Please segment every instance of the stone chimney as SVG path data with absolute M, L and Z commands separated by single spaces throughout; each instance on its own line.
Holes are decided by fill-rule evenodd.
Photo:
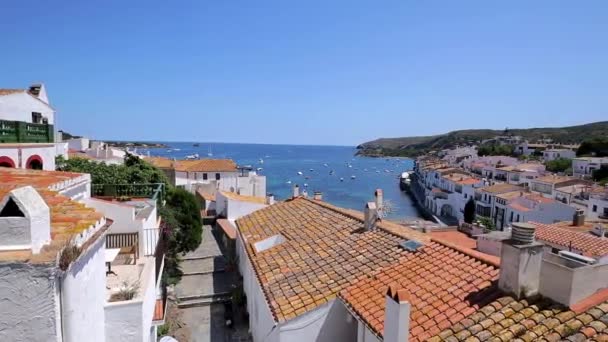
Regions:
M 315 191 L 313 195 L 313 199 L 316 201 L 322 201 L 323 197 L 322 199 L 323 195 L 322 197 L 322 192 L 318 191 Z
M 409 337 L 409 328 L 411 307 L 411 303 L 409 293 L 404 289 L 400 289 L 398 290 L 396 285 L 390 285 L 386 293 L 385 300 L 385 315 L 384 322 L 383 341 L 388 342 L 407 342 Z
M 265 202 L 267 205 L 271 205 L 275 203 L 274 195 L 272 193 L 268 193 L 266 196 L 266 198 Z
M 375 192 L 375 201 L 376 207 L 378 210 L 382 210 L 383 206 L 383 190 L 381 189 L 376 189 Z
M 499 287 L 502 291 L 512 294 L 518 298 L 528 297 L 538 294 L 539 289 L 540 271 L 542 263 L 543 249 L 544 244 L 536 242 L 534 237 L 536 226 L 527 223 L 513 222 L 511 239 L 504 240 L 502 244 L 501 253 L 499 283 Z
M 368 202 L 366 205 L 364 212 L 364 226 L 366 231 L 368 231 L 372 230 L 376 227 L 376 223 L 378 218 L 378 213 L 376 205 L 374 202 Z
M 292 198 L 296 198 L 300 196 L 300 190 L 298 185 L 296 183 L 293 188 L 293 191 Z
M 12 190 L 6 197 L 0 199 L 0 251 L 5 250 L 31 249 L 33 254 L 38 254 L 44 245 L 48 244 L 51 240 L 50 215 L 50 209 L 36 190 L 30 186 L 26 186 Z
M 584 211 L 581 209 L 576 209 L 576 210 L 573 216 L 573 226 L 575 226 L 579 227 L 584 225 L 585 223 L 585 218 Z

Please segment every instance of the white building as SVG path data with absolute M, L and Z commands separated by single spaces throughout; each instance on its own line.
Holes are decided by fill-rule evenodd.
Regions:
M 591 177 L 594 170 L 600 169 L 602 165 L 608 165 L 608 157 L 577 157 L 572 160 L 573 175 L 577 177 Z
M 8 341 L 156 341 L 156 326 L 164 323 L 165 298 L 161 281 L 164 256 L 155 201 L 118 202 L 108 198 L 104 200 L 90 198 L 90 175 L 49 171 L 8 169 L 0 169 L 0 271 L 0 299 L 5 303 L 0 313 L 0 339 Z M 138 284 L 138 289 L 125 289 L 123 283 Z
M 90 148 L 90 141 L 88 138 L 80 137 L 78 138 L 73 138 L 65 141 L 68 145 L 69 150 L 84 152 Z
M 548 150 L 543 151 L 543 159 L 545 162 L 550 161 L 561 158 L 566 159 L 572 159 L 576 157 L 576 152 L 570 149 L 546 149 Z
M 157 157 L 150 157 L 145 159 L 165 172 L 172 184 L 194 191 L 198 185 L 212 185 L 218 190 L 228 192 L 234 192 L 241 195 L 259 197 L 265 198 L 266 194 L 266 177 L 258 174 L 252 168 L 246 167 L 238 167 L 234 161 L 227 159 L 174 160 Z
M 51 170 L 55 170 L 55 156 L 62 153 L 62 146 L 55 146 L 55 131 L 54 127 L 55 117 L 55 111 L 50 105 L 44 85 L 38 84 L 25 89 L 0 89 L 0 147 L 0 167 L 22 168 Z
M 591 219 L 595 219 L 599 218 L 608 219 L 608 187 L 599 187 L 592 189 L 589 193 L 588 205 L 586 212 L 587 217 Z
M 237 219 L 263 208 L 273 203 L 266 198 L 250 196 L 240 195 L 236 193 L 221 191 L 217 191 L 215 195 L 215 200 L 216 204 L 215 208 L 217 215 L 227 218 L 229 221 L 233 222 Z
M 518 191 L 514 192 L 500 194 L 496 196 L 494 222 L 499 230 L 504 230 L 514 222 L 522 222 L 533 221 L 543 223 L 552 223 L 562 221 L 570 220 L 573 216 L 576 210 L 575 208 L 561 202 L 532 193 Z
M 564 202 L 565 192 L 568 191 L 566 187 L 575 186 L 589 186 L 591 183 L 574 177 L 554 175 L 548 175 L 546 176 L 540 177 L 530 181 L 529 188 L 532 192 L 540 194 L 545 197 L 550 198 L 557 199 Z M 567 198 L 565 203 L 570 203 L 570 198 Z M 558 190 L 562 188 L 562 191 Z
M 521 163 L 511 166 L 500 167 L 496 170 L 502 172 L 505 174 L 506 179 L 499 179 L 509 184 L 520 185 L 528 186 L 530 182 L 534 179 L 545 175 L 545 165 L 538 163 Z

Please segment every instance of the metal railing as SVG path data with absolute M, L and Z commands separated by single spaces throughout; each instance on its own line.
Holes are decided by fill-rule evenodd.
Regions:
M 53 125 L 47 124 L 38 124 L 16 121 L 0 120 L 0 143 L 50 143 L 54 142 L 54 132 Z
M 94 197 L 105 197 L 118 198 L 125 197 L 148 198 L 158 201 L 163 202 L 165 195 L 165 183 L 153 183 L 149 184 L 91 184 L 91 195 Z

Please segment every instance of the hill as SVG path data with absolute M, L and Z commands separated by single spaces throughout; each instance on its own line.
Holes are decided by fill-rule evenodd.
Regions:
M 544 128 L 515 129 L 501 130 L 481 129 L 459 130 L 440 135 L 394 138 L 382 138 L 360 144 L 357 148 L 357 155 L 377 157 L 388 156 L 399 156 L 414 157 L 431 151 L 452 148 L 459 145 L 478 144 L 486 140 L 505 135 L 520 136 L 525 140 L 536 142 L 542 139 L 551 139 L 553 143 L 576 144 L 588 139 L 608 137 L 608 121 L 603 121 L 582 125 L 556 128 L 552 127 Z

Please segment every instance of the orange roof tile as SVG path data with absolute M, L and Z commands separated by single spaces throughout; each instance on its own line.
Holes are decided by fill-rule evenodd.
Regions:
M 362 279 L 340 292 L 339 296 L 347 305 L 375 334 L 382 336 L 384 324 L 385 306 L 385 294 L 389 285 L 395 283 L 410 294 L 411 311 L 410 316 L 410 341 L 425 341 L 428 337 L 438 334 L 443 327 L 451 326 L 469 314 L 498 296 L 497 288 L 492 283 L 498 279 L 498 268 L 484 263 L 468 255 L 436 242 L 432 242 L 413 252 L 404 253 L 398 262 L 384 268 L 370 277 Z
M 524 189 L 525 188 L 519 186 L 505 183 L 500 183 L 502 184 L 497 184 L 485 187 L 479 189 L 489 193 L 499 194 L 516 191 L 523 191 Z
M 536 239 L 561 246 L 567 248 L 571 247 L 589 256 L 598 257 L 608 255 L 608 239 L 603 239 L 589 233 L 579 232 L 563 228 L 558 225 L 545 224 L 534 222 L 529 222 L 536 226 L 536 230 L 535 233 Z
M 218 219 L 217 222 L 218 225 L 229 239 L 236 239 L 236 228 L 231 222 L 226 219 Z
M 6 197 L 13 189 L 29 185 L 35 188 L 50 209 L 51 237 L 51 243 L 43 247 L 41 253 L 33 255 L 30 250 L 0 252 L 0 260 L 20 261 L 36 263 L 42 263 L 55 262 L 57 254 L 67 241 L 75 235 L 79 234 L 93 226 L 101 224 L 104 220 L 103 215 L 81 203 L 73 201 L 69 198 L 49 189 L 57 184 L 83 176 L 83 174 L 58 172 L 54 171 L 42 171 L 0 168 L 0 201 Z
M 227 159 L 210 159 L 188 160 L 175 160 L 159 157 L 148 157 L 144 159 L 157 167 L 162 168 L 175 169 L 173 170 L 184 172 L 231 172 L 237 170 L 237 165 L 233 160 Z
M 241 195 L 236 193 L 224 191 L 221 191 L 221 194 L 230 199 L 246 202 L 261 204 L 265 204 L 266 203 L 266 199 L 262 197 L 249 196 Z
M 422 241 L 429 241 L 423 234 L 389 222 L 381 222 L 376 230 L 364 231 L 361 216 L 350 211 L 334 207 L 324 202 L 314 201 L 302 198 L 298 198 L 267 207 L 237 220 L 238 231 L 245 244 L 248 255 L 275 320 L 280 322 L 289 320 L 335 298 L 339 291 L 358 278 L 395 260 L 405 252 L 397 244 L 407 236 L 420 236 Z M 255 243 L 279 234 L 286 240 L 266 250 L 258 251 L 254 248 Z
M 0 89 L 0 96 L 10 95 L 12 94 L 25 92 L 27 90 L 23 89 Z
M 455 230 L 450 231 L 432 231 L 428 234 L 430 234 L 432 238 L 444 240 L 448 241 L 465 248 L 472 249 L 477 248 L 477 244 L 475 239 L 471 238 L 466 234 L 462 232 Z

